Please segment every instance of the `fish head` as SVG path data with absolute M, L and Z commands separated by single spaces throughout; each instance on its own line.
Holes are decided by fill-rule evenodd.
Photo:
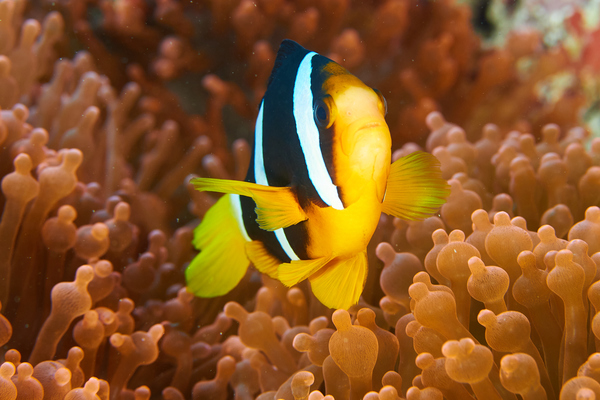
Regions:
M 391 159 L 391 138 L 389 129 L 385 120 L 386 108 L 386 101 L 380 92 L 367 86 L 359 79 L 350 73 L 333 75 L 324 83 L 324 97 L 315 103 L 315 121 L 319 121 L 319 117 L 327 116 L 327 125 L 322 125 L 331 131 L 334 160 L 337 182 L 346 198 L 345 203 L 351 202 L 350 197 L 356 198 L 365 185 L 375 184 L 378 198 L 383 198 Z M 354 197 L 349 193 L 355 193 Z

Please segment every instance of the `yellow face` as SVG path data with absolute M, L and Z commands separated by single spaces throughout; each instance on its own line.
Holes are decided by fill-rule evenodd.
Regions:
M 348 205 L 354 203 L 368 187 L 374 185 L 377 198 L 381 201 L 384 195 L 391 159 L 391 139 L 388 126 L 385 120 L 385 101 L 380 93 L 368 87 L 357 78 L 347 72 L 344 74 L 334 75 L 325 82 L 323 89 L 331 98 L 326 99 L 331 113 L 331 128 L 333 136 L 333 161 L 336 173 L 336 184 L 342 188 L 342 201 Z

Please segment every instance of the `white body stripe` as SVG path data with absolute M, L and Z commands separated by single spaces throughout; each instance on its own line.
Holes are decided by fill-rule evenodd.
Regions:
M 333 183 L 330 175 L 327 170 L 320 146 L 319 135 L 319 131 L 313 117 L 313 98 L 311 86 L 312 58 L 318 53 L 310 52 L 303 59 L 298 69 L 294 86 L 293 97 L 293 112 L 296 123 L 297 132 L 307 167 L 309 177 L 321 199 L 328 205 L 338 210 L 344 209 L 336 187 Z
M 268 182 L 264 166 L 263 145 L 263 118 L 264 100 L 260 106 L 255 127 L 255 153 L 254 172 L 256 183 L 268 186 Z
M 240 196 L 236 194 L 231 194 L 231 204 L 233 209 L 234 215 L 238 223 L 241 232 L 244 237 L 247 241 L 253 241 L 248 235 L 243 222 L 241 206 L 240 200 Z
M 255 129 L 255 153 L 254 172 L 256 183 L 267 186 L 269 185 L 266 175 L 264 164 L 263 147 L 263 114 L 264 102 L 262 102 L 258 114 Z M 283 227 L 274 231 L 276 237 L 279 243 L 286 254 L 291 260 L 300 260 L 292 248 L 284 232 Z

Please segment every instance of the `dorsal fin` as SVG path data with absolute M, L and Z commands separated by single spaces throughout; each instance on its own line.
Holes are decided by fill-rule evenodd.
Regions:
M 281 42 L 271 74 L 268 81 L 268 85 L 270 85 L 273 79 L 277 74 L 279 70 L 286 62 L 290 58 L 294 58 L 291 56 L 296 56 L 299 54 L 303 55 L 309 52 L 307 50 L 295 41 L 289 39 L 285 39 Z

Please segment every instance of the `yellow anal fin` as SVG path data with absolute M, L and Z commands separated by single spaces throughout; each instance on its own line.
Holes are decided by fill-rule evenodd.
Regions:
M 279 265 L 277 278 L 286 286 L 290 287 L 307 278 L 311 275 L 315 273 L 331 261 L 332 257 L 323 257 L 323 258 L 304 260 L 293 260 L 289 263 L 283 263 Z
M 256 241 L 247 242 L 245 247 L 247 256 L 255 267 L 261 272 L 266 274 L 272 278 L 277 279 L 277 270 L 281 262 L 277 258 L 270 254 L 261 241 Z
M 347 309 L 357 303 L 364 287 L 367 275 L 368 267 L 366 250 L 348 259 L 336 260 L 322 270 L 318 271 L 309 278 L 313 292 L 318 300 L 322 302 L 326 307 L 337 309 Z
M 274 231 L 281 228 L 285 228 L 296 224 L 307 219 L 307 215 L 300 206 L 296 196 L 290 187 L 273 187 L 242 181 L 207 178 L 193 178 L 192 182 L 197 190 L 236 194 L 251 197 L 257 205 L 256 211 L 257 215 L 257 223 L 261 229 L 269 231 Z
M 244 248 L 247 241 L 244 237 L 234 213 L 231 195 L 227 195 L 220 198 L 215 205 L 208 210 L 200 224 L 195 228 L 193 243 L 195 247 L 201 251 L 190 263 L 185 271 L 187 286 L 197 297 L 213 297 L 226 294 L 236 286 L 244 275 L 249 265 L 249 261 L 245 253 Z
M 423 152 L 415 152 L 401 158 L 392 164 L 387 183 L 386 193 L 382 205 L 382 212 L 406 220 L 418 220 L 426 218 L 437 211 L 445 202 L 447 197 L 450 193 L 450 186 L 441 176 L 440 162 L 431 154 Z

